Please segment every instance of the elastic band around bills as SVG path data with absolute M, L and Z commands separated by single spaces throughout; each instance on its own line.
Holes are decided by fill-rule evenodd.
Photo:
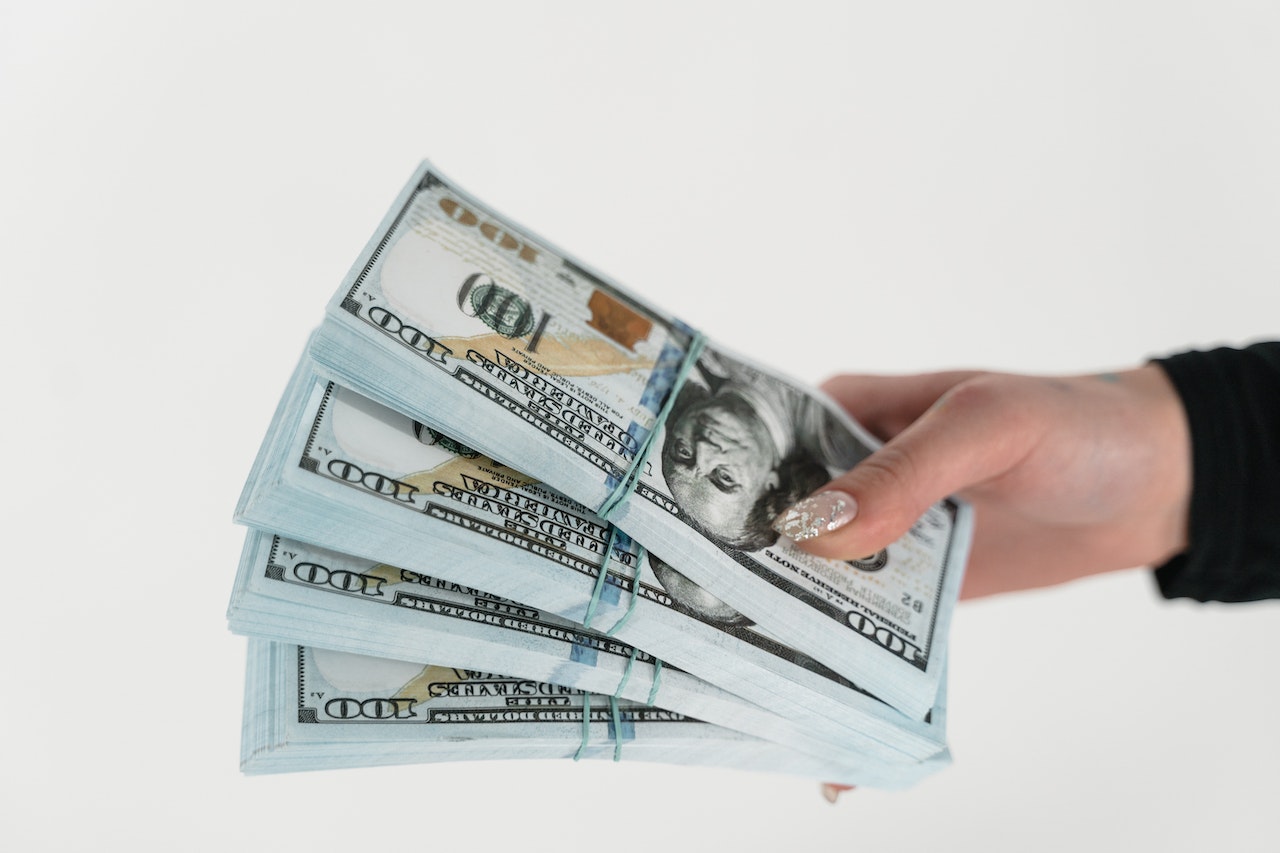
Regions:
M 622 746 L 621 739 L 621 721 L 617 695 L 608 697 L 612 722 L 614 738 L 614 748 L 613 761 L 618 763 L 621 759 Z M 583 721 L 580 745 L 573 756 L 575 762 L 580 760 L 589 742 L 589 734 L 591 703 L 591 693 L 583 693 Z
M 627 610 L 612 627 L 604 633 L 608 636 L 614 636 L 625 624 L 630 618 L 635 609 L 639 596 L 640 580 L 643 568 L 643 561 L 646 551 L 642 545 L 635 543 L 637 548 L 636 559 L 636 573 L 634 578 L 631 598 Z
M 620 697 L 625 687 L 629 680 L 639 649 L 633 646 L 632 650 L 620 681 L 613 695 L 616 698 Z
M 626 473 L 598 510 L 600 517 L 607 520 L 612 513 L 625 504 L 637 486 L 641 472 L 654 443 L 656 435 L 664 425 L 674 405 L 675 400 L 688 376 L 697 362 L 706 343 L 706 337 L 701 332 L 695 333 L 686 352 L 676 376 L 653 426 L 638 449 Z
M 661 683 L 662 660 L 655 658 L 653 680 L 650 692 L 646 701 L 646 705 L 652 707 L 655 703 Z
M 621 759 L 622 746 L 621 733 L 621 723 L 617 696 L 610 696 L 609 701 L 613 725 L 614 737 L 614 750 L 613 761 L 618 763 Z
M 592 595 L 585 612 L 582 623 L 585 627 L 589 628 L 600 600 L 608 570 L 608 566 L 612 559 L 613 551 L 619 532 L 617 528 L 611 525 L 604 555 L 593 590 Z
M 591 705 L 591 694 L 583 692 L 583 709 L 581 741 L 579 746 L 573 757 L 575 762 L 580 760 L 589 740 L 590 711 Z

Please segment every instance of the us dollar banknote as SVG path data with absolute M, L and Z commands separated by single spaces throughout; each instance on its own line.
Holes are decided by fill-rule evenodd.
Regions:
M 330 377 L 498 460 L 505 460 L 591 510 L 599 511 L 668 565 L 766 631 L 870 690 L 914 719 L 922 719 L 935 703 L 946 656 L 946 639 L 972 527 L 966 505 L 949 499 L 931 507 L 909 533 L 881 553 L 853 563 L 814 558 L 776 536 L 769 523 L 778 511 L 870 453 L 877 442 L 820 394 L 710 343 L 692 329 L 462 191 L 425 163 L 399 197 L 332 301 L 311 352 Z
M 447 660 L 468 670 L 501 670 L 555 684 L 653 705 L 770 740 L 827 760 L 855 767 L 914 763 L 920 759 L 866 737 L 816 738 L 810 725 L 765 710 L 621 641 L 518 602 L 421 573 L 335 552 L 285 537 L 249 531 L 228 614 L 233 631 L 300 645 L 321 645 L 332 650 L 409 661 Z
M 413 577 L 424 576 L 489 592 L 611 635 L 789 720 L 814 739 L 876 755 L 883 761 L 925 759 L 945 748 L 945 706 L 940 696 L 925 720 L 912 720 L 805 654 L 794 649 L 657 558 L 633 545 L 595 514 L 535 480 L 401 414 L 317 376 L 304 359 L 292 381 L 258 457 L 238 509 L 238 519 L 258 529 L 406 570 L 394 595 L 414 602 Z M 374 607 L 377 600 L 392 601 L 393 582 L 361 572 L 311 591 L 310 603 L 322 594 L 331 600 L 325 610 Z M 396 656 L 403 652 L 383 642 L 411 642 L 414 615 L 382 604 L 381 626 L 342 629 L 366 645 L 341 647 Z M 335 588 L 341 588 L 347 599 L 340 609 Z M 410 659 L 427 649 L 415 646 Z
M 254 639 L 249 642 L 242 736 L 242 770 L 249 774 L 401 764 L 503 759 L 598 759 L 715 766 L 792 774 L 818 779 L 890 788 L 909 786 L 930 769 L 927 765 L 893 768 L 850 768 L 656 707 L 614 700 L 531 679 L 437 664 L 411 663 Z

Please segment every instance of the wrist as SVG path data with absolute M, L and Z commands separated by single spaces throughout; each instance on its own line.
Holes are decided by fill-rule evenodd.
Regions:
M 1148 364 L 1124 375 L 1143 411 L 1143 427 L 1138 438 L 1152 448 L 1151 499 L 1146 526 L 1150 553 L 1147 565 L 1160 565 L 1187 549 L 1193 465 L 1190 433 L 1187 417 L 1181 398 L 1166 372 L 1157 364 Z

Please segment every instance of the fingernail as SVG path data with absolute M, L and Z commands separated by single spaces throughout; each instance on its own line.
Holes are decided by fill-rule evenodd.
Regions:
M 798 502 L 775 518 L 772 527 L 780 534 L 798 542 L 816 538 L 839 529 L 854 519 L 857 511 L 857 504 L 853 497 L 843 491 L 821 491 Z
M 851 789 L 851 786 L 833 784 L 831 783 L 822 783 L 821 788 L 822 796 L 830 803 L 835 804 L 843 791 Z

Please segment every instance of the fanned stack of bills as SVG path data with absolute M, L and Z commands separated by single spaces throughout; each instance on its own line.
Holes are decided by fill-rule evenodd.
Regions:
M 425 163 L 406 187 L 343 283 L 282 399 L 236 512 L 250 529 L 228 613 L 232 629 L 261 639 L 250 644 L 242 761 L 247 772 L 491 758 L 603 757 L 774 770 L 856 785 L 907 787 L 945 764 L 945 645 L 972 528 L 968 506 L 951 499 L 932 506 L 903 538 L 878 554 L 847 562 L 812 557 L 772 531 L 773 516 L 873 451 L 877 442 L 823 395 L 733 354 L 470 197 Z

